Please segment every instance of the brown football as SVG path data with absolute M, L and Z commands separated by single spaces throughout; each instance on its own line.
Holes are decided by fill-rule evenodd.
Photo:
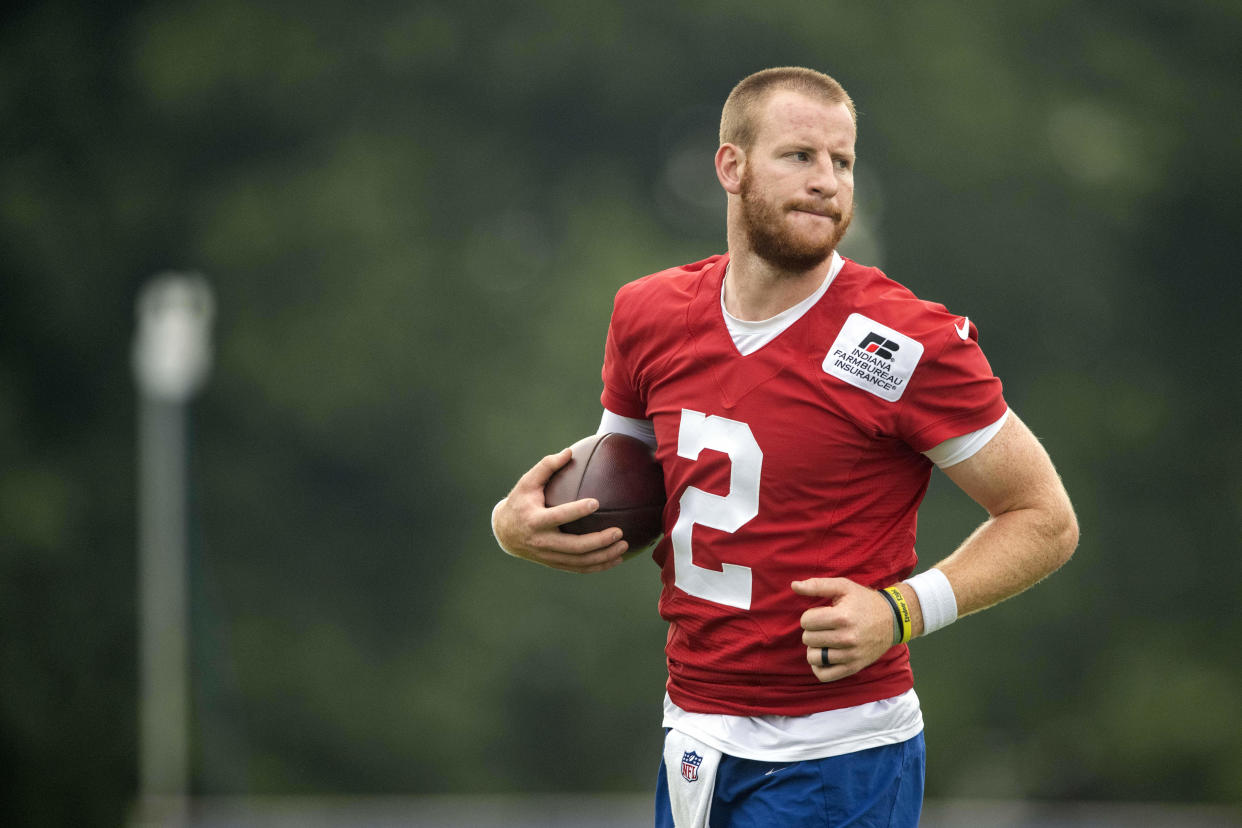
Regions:
M 553 475 L 545 487 L 545 504 L 549 507 L 589 497 L 598 500 L 600 508 L 590 515 L 562 526 L 561 530 L 575 534 L 584 534 L 614 527 L 620 527 L 631 551 L 650 545 L 661 533 L 662 513 L 666 500 L 661 469 L 649 447 L 642 441 L 624 434 L 609 433 L 585 438 L 572 446 L 572 460 Z

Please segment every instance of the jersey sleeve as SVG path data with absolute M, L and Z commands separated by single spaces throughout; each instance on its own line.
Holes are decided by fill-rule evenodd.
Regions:
M 628 359 L 634 355 L 629 343 L 633 340 L 630 330 L 630 315 L 627 311 L 626 292 L 624 288 L 616 296 L 607 335 L 602 371 L 603 389 L 601 403 L 605 409 L 623 417 L 638 419 L 647 419 L 646 406 L 639 390 L 634 367 Z
M 977 329 L 968 320 L 959 317 L 943 322 L 937 348 L 922 361 L 912 381 L 899 416 L 899 425 L 905 442 L 917 451 L 924 452 L 947 440 L 978 430 L 994 423 L 1004 415 L 1008 407 L 1003 397 L 1001 381 L 994 374 L 978 343 Z

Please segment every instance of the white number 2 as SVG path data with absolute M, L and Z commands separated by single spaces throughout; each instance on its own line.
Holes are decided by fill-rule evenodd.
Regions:
M 724 452 L 731 462 L 730 487 L 727 496 L 714 495 L 690 485 L 686 488 L 679 501 L 679 516 L 671 532 L 674 554 L 675 586 L 689 594 L 712 602 L 749 610 L 751 601 L 752 572 L 750 567 L 724 563 L 720 571 L 698 566 L 693 561 L 692 536 L 695 523 L 732 534 L 758 514 L 759 491 L 763 454 L 748 424 L 683 408 L 678 437 L 678 456 L 696 462 L 704 448 Z

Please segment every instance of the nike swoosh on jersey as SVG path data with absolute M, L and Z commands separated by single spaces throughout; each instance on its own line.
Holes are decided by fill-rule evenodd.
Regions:
M 969 338 L 969 321 L 968 317 L 963 317 L 960 325 L 955 326 L 955 329 L 958 335 L 963 341 Z

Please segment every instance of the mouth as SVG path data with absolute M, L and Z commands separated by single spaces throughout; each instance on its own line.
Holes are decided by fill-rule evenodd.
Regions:
M 816 216 L 823 218 L 827 218 L 839 223 L 841 220 L 841 213 L 837 211 L 828 209 L 819 209 L 811 207 L 799 206 L 792 207 L 792 212 L 798 212 Z

